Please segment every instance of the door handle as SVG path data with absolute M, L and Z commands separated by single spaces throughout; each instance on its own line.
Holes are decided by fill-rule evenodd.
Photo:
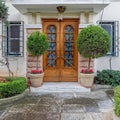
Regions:
M 73 69 L 77 70 L 77 68 L 71 63 L 63 56 L 61 57 L 69 64 L 70 64 Z

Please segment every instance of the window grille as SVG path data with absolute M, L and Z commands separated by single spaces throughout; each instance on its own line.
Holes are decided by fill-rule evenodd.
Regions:
M 24 54 L 24 23 L 20 21 L 14 22 L 15 21 L 11 21 L 13 22 L 3 23 L 3 27 L 1 28 L 3 28 L 2 33 L 3 31 L 2 36 L 3 36 L 2 43 L 3 56 L 23 56 Z

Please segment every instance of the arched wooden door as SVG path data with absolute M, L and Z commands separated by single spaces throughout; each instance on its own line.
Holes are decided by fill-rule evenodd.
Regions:
M 77 81 L 78 75 L 78 53 L 76 47 L 76 40 L 78 33 L 78 28 L 79 20 L 77 19 L 66 19 L 61 21 L 53 20 L 44 19 L 43 22 L 43 30 L 46 35 L 47 35 L 49 42 L 49 46 L 50 44 L 48 51 L 44 54 L 44 58 L 43 62 L 45 74 L 44 79 L 44 81 L 55 82 L 59 81 L 64 82 L 73 82 Z

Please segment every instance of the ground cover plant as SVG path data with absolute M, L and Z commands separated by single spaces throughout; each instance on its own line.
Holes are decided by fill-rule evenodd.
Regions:
M 97 71 L 96 83 L 99 84 L 106 85 L 110 85 L 114 87 L 120 85 L 120 71 L 116 70 L 103 70 L 101 71 Z
M 114 91 L 114 98 L 115 104 L 114 102 L 115 108 L 115 114 L 120 117 L 120 86 L 117 86 Z
M 5 98 L 14 96 L 21 93 L 25 91 L 26 87 L 26 79 L 24 78 L 15 78 L 11 79 L 7 78 L 6 81 L 2 82 L 0 82 L 0 98 Z

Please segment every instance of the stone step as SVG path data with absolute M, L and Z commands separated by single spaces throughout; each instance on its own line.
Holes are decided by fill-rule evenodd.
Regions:
M 44 84 L 40 87 L 34 88 L 35 87 L 30 87 L 32 93 L 34 93 L 37 92 L 35 93 L 42 92 L 90 92 L 90 88 L 85 88 L 81 86 L 80 85 L 79 83 L 75 82 L 45 82 L 47 83 L 42 83 Z

